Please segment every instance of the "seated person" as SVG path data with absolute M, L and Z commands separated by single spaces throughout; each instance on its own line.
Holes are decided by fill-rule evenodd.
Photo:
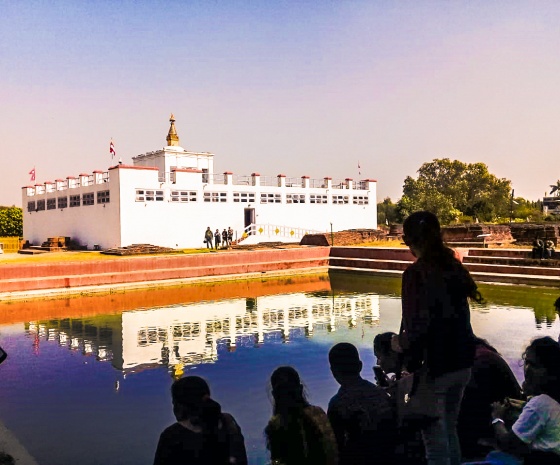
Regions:
M 338 455 L 336 441 L 327 415 L 320 407 L 311 405 L 307 401 L 299 375 L 295 369 L 289 366 L 283 366 L 278 368 L 272 373 L 270 381 L 273 401 L 273 415 L 265 429 L 265 434 L 272 464 L 287 465 L 338 465 Z
M 560 465 L 560 345 L 550 337 L 542 337 L 533 340 L 524 353 L 524 368 L 525 378 L 523 389 L 529 400 L 527 402 L 511 400 L 503 403 L 497 402 L 492 405 L 492 422 L 499 452 L 491 452 L 487 457 L 487 461 L 478 463 L 497 464 L 552 465 Z M 511 428 L 504 422 L 505 415 L 513 408 L 521 408 L 520 414 Z
M 555 248 L 554 242 L 550 239 L 546 241 L 544 251 L 544 258 L 551 259 L 553 256 Z
M 210 391 L 207 382 L 198 376 L 187 376 L 174 382 L 171 389 L 173 409 L 177 422 L 164 430 L 160 436 L 154 460 L 154 465 L 228 465 L 232 464 L 247 465 L 247 459 L 243 436 L 239 427 L 232 416 L 226 413 L 222 413 L 220 404 L 210 398 Z
M 470 380 L 465 390 L 461 405 L 457 428 L 461 446 L 462 455 L 467 458 L 482 457 L 489 451 L 489 447 L 480 444 L 480 439 L 493 438 L 493 430 L 491 424 L 492 403 L 502 401 L 508 398 L 520 399 L 522 395 L 520 387 L 512 371 L 507 363 L 495 349 L 486 340 L 476 337 L 475 357 Z
M 397 380 L 408 373 L 400 371 L 402 363 L 400 354 L 392 349 L 391 344 L 391 340 L 396 333 L 390 332 L 386 332 L 376 335 L 373 342 L 374 354 L 377 360 L 377 365 L 373 367 L 375 376 L 378 386 L 384 388 L 390 396 L 392 408 L 396 416 L 397 408 Z M 396 437 L 396 449 L 395 447 L 396 460 L 399 465 L 420 465 L 426 463 L 424 447 L 419 428 L 404 424 L 399 426 Z
M 339 451 L 339 465 L 364 465 L 372 463 L 395 464 L 395 446 L 396 420 L 387 393 L 381 388 L 364 379 L 360 375 L 362 365 L 357 348 L 349 343 L 339 343 L 332 347 L 329 353 L 330 368 L 334 378 L 340 385 L 338 392 L 330 401 L 327 413 L 336 437 Z
M 389 332 L 385 332 L 375 336 L 373 343 L 374 354 L 377 360 L 377 366 L 374 367 L 374 372 L 377 383 L 380 387 L 388 387 L 395 379 L 400 378 L 401 364 L 401 359 L 400 354 L 391 348 L 391 339 L 397 333 Z
M 533 259 L 537 258 L 541 259 L 543 258 L 544 250 L 544 244 L 542 240 L 540 239 L 535 239 L 533 243 L 532 253 L 532 257 Z

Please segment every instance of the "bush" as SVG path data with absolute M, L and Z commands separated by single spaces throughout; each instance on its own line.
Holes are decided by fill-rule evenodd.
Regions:
M 22 209 L 14 206 L 15 207 L 0 207 L 0 236 L 13 237 L 21 237 L 23 234 L 23 218 Z

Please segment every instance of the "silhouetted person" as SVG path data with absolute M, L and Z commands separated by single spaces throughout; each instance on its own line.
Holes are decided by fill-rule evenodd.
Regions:
M 374 368 L 374 373 L 378 386 L 388 388 L 390 384 L 400 377 L 401 363 L 401 359 L 400 354 L 392 349 L 391 344 L 391 339 L 397 334 L 389 331 L 375 336 L 373 343 L 374 354 L 377 360 L 377 364 Z
M 476 345 L 475 357 L 470 380 L 465 390 L 462 402 L 457 426 L 463 457 L 470 458 L 484 456 L 490 449 L 479 443 L 481 439 L 494 437 L 491 422 L 492 402 L 502 402 L 507 398 L 521 399 L 522 394 L 521 389 L 512 371 L 507 363 L 501 356 L 496 349 L 485 340 L 477 337 L 475 341 Z
M 232 416 L 226 413 L 222 413 L 220 404 L 211 399 L 208 384 L 202 378 L 195 376 L 188 376 L 174 382 L 171 389 L 173 409 L 177 422 L 164 430 L 160 436 L 154 460 L 154 465 L 247 465 L 247 460 L 244 439 L 240 429 Z
M 391 397 L 391 403 L 396 415 L 397 411 L 396 401 L 398 392 L 397 389 L 397 380 L 401 378 L 402 360 L 402 355 L 393 350 L 391 346 L 391 340 L 396 334 L 392 332 L 386 332 L 376 335 L 373 342 L 374 354 L 377 360 L 377 364 L 374 368 L 375 378 L 379 386 L 384 388 L 388 392 Z M 399 465 L 420 465 L 425 464 L 425 452 L 420 431 L 413 425 L 403 422 L 398 429 L 398 433 L 396 437 L 396 460 Z
M 310 405 L 304 394 L 304 389 L 298 373 L 293 367 L 284 366 L 276 369 L 271 376 L 271 385 L 273 401 L 273 415 L 265 429 L 267 444 L 273 464 L 292 465 L 338 465 L 336 440 L 326 414 L 320 407 Z
M 551 240 L 547 240 L 545 244 L 544 251 L 544 258 L 548 259 L 552 259 L 555 250 L 555 246 L 553 241 Z
M 542 240 L 537 238 L 533 241 L 532 256 L 533 259 L 538 258 L 538 259 L 542 259 L 543 258 L 544 250 L 544 244 Z
M 393 411 L 387 394 L 383 389 L 364 379 L 360 375 L 362 364 L 356 347 L 348 343 L 340 343 L 332 347 L 329 353 L 330 368 L 335 379 L 340 384 L 340 388 L 336 395 L 330 400 L 327 414 L 330 420 L 337 440 L 341 465 L 362 465 L 374 463 L 385 464 L 390 464 L 394 463 L 396 424 Z
M 431 409 L 437 419 L 421 427 L 428 465 L 460 465 L 461 454 L 456 425 L 464 390 L 470 378 L 475 351 L 474 338 L 470 321 L 469 297 L 479 302 L 482 298 L 470 274 L 457 258 L 455 253 L 443 243 L 439 220 L 432 212 L 420 211 L 407 216 L 403 224 L 403 240 L 417 260 L 406 269 L 402 276 L 402 316 L 400 334 L 393 338 L 393 349 L 402 353 L 407 371 L 414 373 L 422 387 L 433 392 Z

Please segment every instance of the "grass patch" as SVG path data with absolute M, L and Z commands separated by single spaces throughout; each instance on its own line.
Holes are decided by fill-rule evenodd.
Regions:
M 19 254 L 4 254 L 0 255 L 0 265 L 23 264 L 62 263 L 60 262 L 84 262 L 95 261 L 122 260 L 141 257 L 147 257 L 177 255 L 187 254 L 208 253 L 212 250 L 204 248 L 205 249 L 179 249 L 173 252 L 161 254 L 144 254 L 124 256 L 110 255 L 103 254 L 97 251 L 78 251 L 56 252 L 49 252 L 42 254 L 31 255 Z

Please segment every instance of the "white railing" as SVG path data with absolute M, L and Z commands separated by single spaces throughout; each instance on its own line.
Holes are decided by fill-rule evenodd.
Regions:
M 242 239 L 251 236 L 262 236 L 268 238 L 287 238 L 295 240 L 300 240 L 307 234 L 319 234 L 323 232 L 306 228 L 294 227 L 282 225 L 264 224 L 252 224 L 243 229 Z

